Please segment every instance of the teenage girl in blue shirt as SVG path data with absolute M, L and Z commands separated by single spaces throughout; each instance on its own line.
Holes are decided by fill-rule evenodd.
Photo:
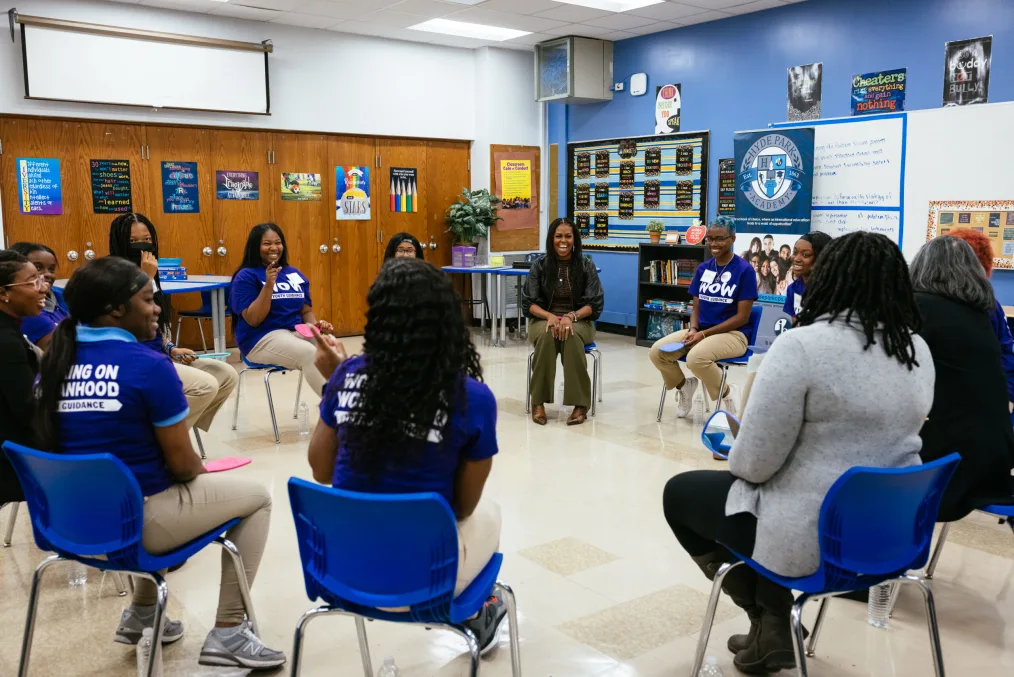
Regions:
M 315 345 L 302 337 L 293 330 L 299 324 L 313 325 L 323 334 L 333 334 L 333 326 L 325 320 L 318 321 L 313 312 L 308 279 L 302 272 L 289 264 L 284 235 L 280 227 L 272 223 L 256 225 L 249 234 L 242 263 L 232 278 L 230 307 L 234 315 L 235 338 L 242 354 L 255 363 L 276 365 L 301 370 L 308 384 L 315 393 L 321 393 L 327 378 L 314 367 Z
M 156 555 L 180 546 L 236 517 L 241 521 L 225 533 L 241 553 L 248 582 L 252 584 L 262 556 L 270 522 L 271 498 L 265 486 L 230 474 L 208 474 L 191 444 L 186 421 L 189 411 L 182 384 L 171 362 L 144 344 L 156 337 L 160 308 L 155 302 L 151 279 L 134 264 L 118 257 L 104 257 L 84 265 L 72 277 L 63 292 L 70 316 L 59 324 L 41 364 L 36 428 L 42 448 L 66 454 L 112 453 L 131 470 L 145 498 L 142 545 Z M 230 558 L 224 554 L 216 625 L 205 640 L 199 662 L 208 665 L 264 669 L 277 667 L 285 663 L 284 653 L 267 648 L 253 633 L 244 612 L 237 576 Z M 124 611 L 114 641 L 136 645 L 145 627 L 153 627 L 157 587 L 150 581 L 137 579 L 132 605 Z M 179 621 L 165 621 L 162 643 L 174 642 L 182 637 L 183 627 Z
M 792 256 L 792 269 L 794 280 L 787 288 L 785 293 L 786 299 L 782 310 L 792 318 L 793 327 L 795 325 L 797 316 L 802 309 L 802 302 L 807 282 L 823 248 L 832 240 L 831 236 L 821 231 L 815 231 L 802 235 L 795 243 Z
M 415 258 L 395 258 L 384 265 L 369 292 L 364 354 L 345 360 L 340 345 L 328 352 L 324 338 L 319 338 L 321 354 L 331 353 L 331 362 L 321 366 L 332 373 L 320 407 L 320 419 L 310 443 L 309 461 L 316 481 L 352 491 L 375 493 L 435 492 L 442 495 L 458 516 L 459 558 L 455 595 L 460 594 L 480 573 L 498 549 L 501 521 L 499 505 L 481 496 L 498 447 L 496 433 L 496 398 L 482 380 L 480 361 L 460 312 L 459 300 L 446 276 L 433 266 Z M 493 649 L 506 608 L 500 599 L 491 596 L 478 616 L 465 623 L 474 632 L 482 652 Z
M 45 305 L 39 315 L 23 318 L 21 325 L 22 332 L 27 339 L 41 350 L 45 351 L 56 327 L 67 315 L 66 311 L 60 304 L 52 289 L 58 265 L 57 259 L 53 250 L 43 244 L 24 242 L 19 242 L 11 245 L 10 249 L 19 253 L 31 262 L 47 285 Z

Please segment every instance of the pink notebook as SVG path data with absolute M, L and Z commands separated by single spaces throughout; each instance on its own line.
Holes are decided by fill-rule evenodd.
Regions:
M 211 473 L 231 470 L 237 468 L 244 466 L 252 462 L 252 458 L 236 457 L 226 457 L 207 462 L 205 465 L 206 470 Z

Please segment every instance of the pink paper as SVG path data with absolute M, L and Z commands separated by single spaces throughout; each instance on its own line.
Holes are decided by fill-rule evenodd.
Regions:
M 205 463 L 205 467 L 208 472 L 217 472 L 226 471 L 241 467 L 252 462 L 252 458 L 236 457 L 225 457 Z

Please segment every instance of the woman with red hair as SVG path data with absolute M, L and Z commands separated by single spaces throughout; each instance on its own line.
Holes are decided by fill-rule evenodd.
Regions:
M 1006 315 L 999 301 L 994 300 L 995 307 L 990 317 L 994 332 L 1000 342 L 1003 366 L 1006 376 L 1008 401 L 1014 403 L 1014 340 L 1007 322 Z M 983 268 L 987 277 L 991 276 L 994 256 L 990 240 L 986 235 L 979 231 L 970 229 L 958 229 L 947 235 L 963 240 L 969 244 Z

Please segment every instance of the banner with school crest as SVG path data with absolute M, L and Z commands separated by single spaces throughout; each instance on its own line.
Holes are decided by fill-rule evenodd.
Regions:
M 788 234 L 802 234 L 810 231 L 815 132 L 813 128 L 737 133 L 734 139 L 736 178 L 735 213 L 738 231 L 743 233 Z

